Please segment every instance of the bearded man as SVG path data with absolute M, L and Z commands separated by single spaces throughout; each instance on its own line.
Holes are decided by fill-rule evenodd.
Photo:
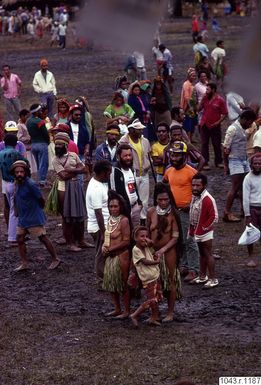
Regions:
M 46 221 L 43 209 L 45 202 L 39 189 L 35 182 L 29 177 L 30 173 L 29 167 L 25 161 L 17 160 L 11 167 L 10 172 L 14 177 L 16 181 L 15 204 L 18 216 L 17 239 L 20 257 L 21 257 L 21 264 L 14 271 L 20 271 L 28 269 L 28 261 L 25 238 L 28 233 L 32 238 L 37 236 L 41 243 L 43 243 L 52 258 L 52 262 L 48 269 L 52 270 L 58 267 L 61 261 L 58 257 L 54 247 L 50 240 L 46 235 L 45 222 Z

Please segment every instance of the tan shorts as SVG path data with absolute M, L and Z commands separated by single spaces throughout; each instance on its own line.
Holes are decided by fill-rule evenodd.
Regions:
M 42 236 L 42 235 L 46 235 L 46 230 L 44 226 L 38 226 L 27 228 L 23 228 L 18 226 L 17 229 L 17 235 L 24 235 L 28 234 L 33 237 L 31 238 L 36 238 Z

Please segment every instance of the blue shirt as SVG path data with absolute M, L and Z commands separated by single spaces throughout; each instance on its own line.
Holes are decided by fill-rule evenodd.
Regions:
M 14 182 L 14 178 L 9 172 L 12 165 L 15 161 L 20 160 L 25 160 L 25 159 L 19 152 L 14 149 L 14 147 L 7 146 L 7 147 L 0 151 L 0 168 L 2 175 L 2 179 L 7 182 Z
M 17 184 L 16 194 L 15 197 L 16 206 L 18 213 L 18 226 L 26 229 L 27 228 L 38 226 L 41 226 L 45 224 L 45 215 L 43 210 L 40 206 L 39 199 L 43 197 L 40 191 L 35 182 L 31 179 L 27 177 L 22 184 Z

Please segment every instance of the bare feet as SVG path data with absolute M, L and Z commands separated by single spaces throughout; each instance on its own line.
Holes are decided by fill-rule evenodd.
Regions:
M 138 321 L 136 317 L 135 317 L 133 313 L 131 316 L 130 314 L 130 317 L 135 328 L 138 328 Z
M 162 321 L 163 323 L 167 323 L 172 322 L 174 317 L 173 314 L 168 314 Z
M 57 259 L 53 261 L 48 268 L 48 270 L 53 270 L 55 269 L 60 265 L 61 261 L 60 259 Z
M 76 246 L 77 245 L 70 245 L 69 247 L 68 245 L 67 251 L 74 252 L 79 252 L 83 250 L 81 248 Z
M 79 247 L 83 249 L 88 248 L 94 248 L 95 246 L 94 244 L 84 241 L 82 243 L 81 241 L 78 245 Z
M 255 260 L 251 260 L 247 263 L 246 264 L 247 267 L 255 268 L 257 265 L 254 261 Z
M 117 316 L 116 315 L 116 319 L 123 320 L 128 318 L 129 316 L 129 312 L 125 312 L 127 311 L 124 312 L 121 314 Z
M 147 323 L 150 325 L 155 326 L 161 326 L 161 323 L 158 321 L 154 319 L 149 319 L 151 320 Z
M 114 310 L 114 311 L 107 313 L 106 316 L 109 316 L 116 317 L 120 315 L 121 315 L 121 310 Z
M 22 271 L 27 270 L 29 269 L 27 264 L 22 264 L 19 266 L 15 269 L 14 268 L 14 272 L 18 272 Z
M 66 240 L 62 238 L 59 239 L 55 241 L 57 243 L 55 244 L 61 245 L 65 245 L 66 244 Z

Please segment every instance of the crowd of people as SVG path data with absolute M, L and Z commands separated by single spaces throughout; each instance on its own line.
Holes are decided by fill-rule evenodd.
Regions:
M 53 9 L 53 17 L 50 16 L 50 12 L 47 5 L 43 16 L 41 9 L 34 6 L 30 11 L 27 7 L 19 7 L 17 10 L 8 12 L 9 11 L 2 10 L 0 14 L 0 34 L 3 36 L 14 36 L 12 37 L 24 36 L 31 43 L 35 42 L 38 39 L 42 39 L 45 34 L 50 36 L 50 45 L 59 46 L 62 48 L 66 48 L 66 37 L 69 18 L 68 10 L 64 6 L 58 7 Z
M 64 246 L 69 252 L 76 253 L 88 248 L 95 247 L 95 269 L 98 288 L 110 292 L 114 308 L 109 315 L 118 319 L 130 317 L 134 325 L 138 325 L 139 316 L 149 308 L 151 312 L 147 322 L 156 326 L 173 320 L 175 302 L 181 295 L 181 280 L 192 285 L 202 284 L 205 289 L 211 289 L 220 284 L 215 271 L 215 257 L 212 251 L 215 224 L 219 220 L 216 201 L 207 189 L 209 175 L 216 172 L 212 168 L 221 169 L 231 177 L 231 188 L 228 194 L 223 218 L 224 222 L 237 222 L 242 219 L 231 211 L 234 199 L 239 198 L 247 225 L 252 224 L 261 230 L 261 154 L 260 103 L 252 101 L 245 102 L 243 98 L 228 88 L 224 80 L 226 75 L 224 42 L 219 40 L 209 59 L 209 50 L 199 34 L 192 51 L 195 56 L 195 66 L 188 68 L 180 94 L 180 105 L 172 106 L 173 72 L 172 53 L 158 40 L 153 49 L 157 77 L 152 81 L 147 79 L 144 55 L 136 52 L 129 57 L 125 75 L 117 77 L 111 101 L 103 111 L 106 134 L 105 140 L 97 146 L 94 123 L 86 97 L 79 96 L 72 102 L 58 97 L 54 75 L 49 69 L 47 59 L 40 60 L 40 68 L 32 80 L 32 89 L 38 97 L 29 109 L 21 109 L 22 79 L 12 72 L 8 64 L 3 65 L 1 84 L 3 90 L 7 117 L 0 145 L 0 163 L 5 220 L 8 227 L 8 247 L 18 246 L 21 262 L 16 271 L 29 269 L 26 245 L 28 238 L 38 237 L 53 259 L 48 269 L 56 269 L 61 263 L 53 244 L 46 234 L 46 212 L 62 216 L 62 234 L 57 243 Z M 130 308 L 131 295 L 143 287 L 147 299 L 132 314 Z M 161 320 L 158 305 L 165 295 L 168 304 L 166 316 Z M 248 247 L 247 267 L 256 267 L 251 243 Z M 209 142 L 210 138 L 214 149 L 214 166 L 210 163 Z M 46 203 L 43 199 L 42 189 L 51 189 Z M 94 243 L 85 241 L 86 228 Z M 223 144 L 221 124 L 227 126 Z M 55 182 L 50 184 L 48 176 L 55 176 Z M 150 204 L 152 191 L 154 203 Z M 152 188 L 152 178 L 156 184 Z

